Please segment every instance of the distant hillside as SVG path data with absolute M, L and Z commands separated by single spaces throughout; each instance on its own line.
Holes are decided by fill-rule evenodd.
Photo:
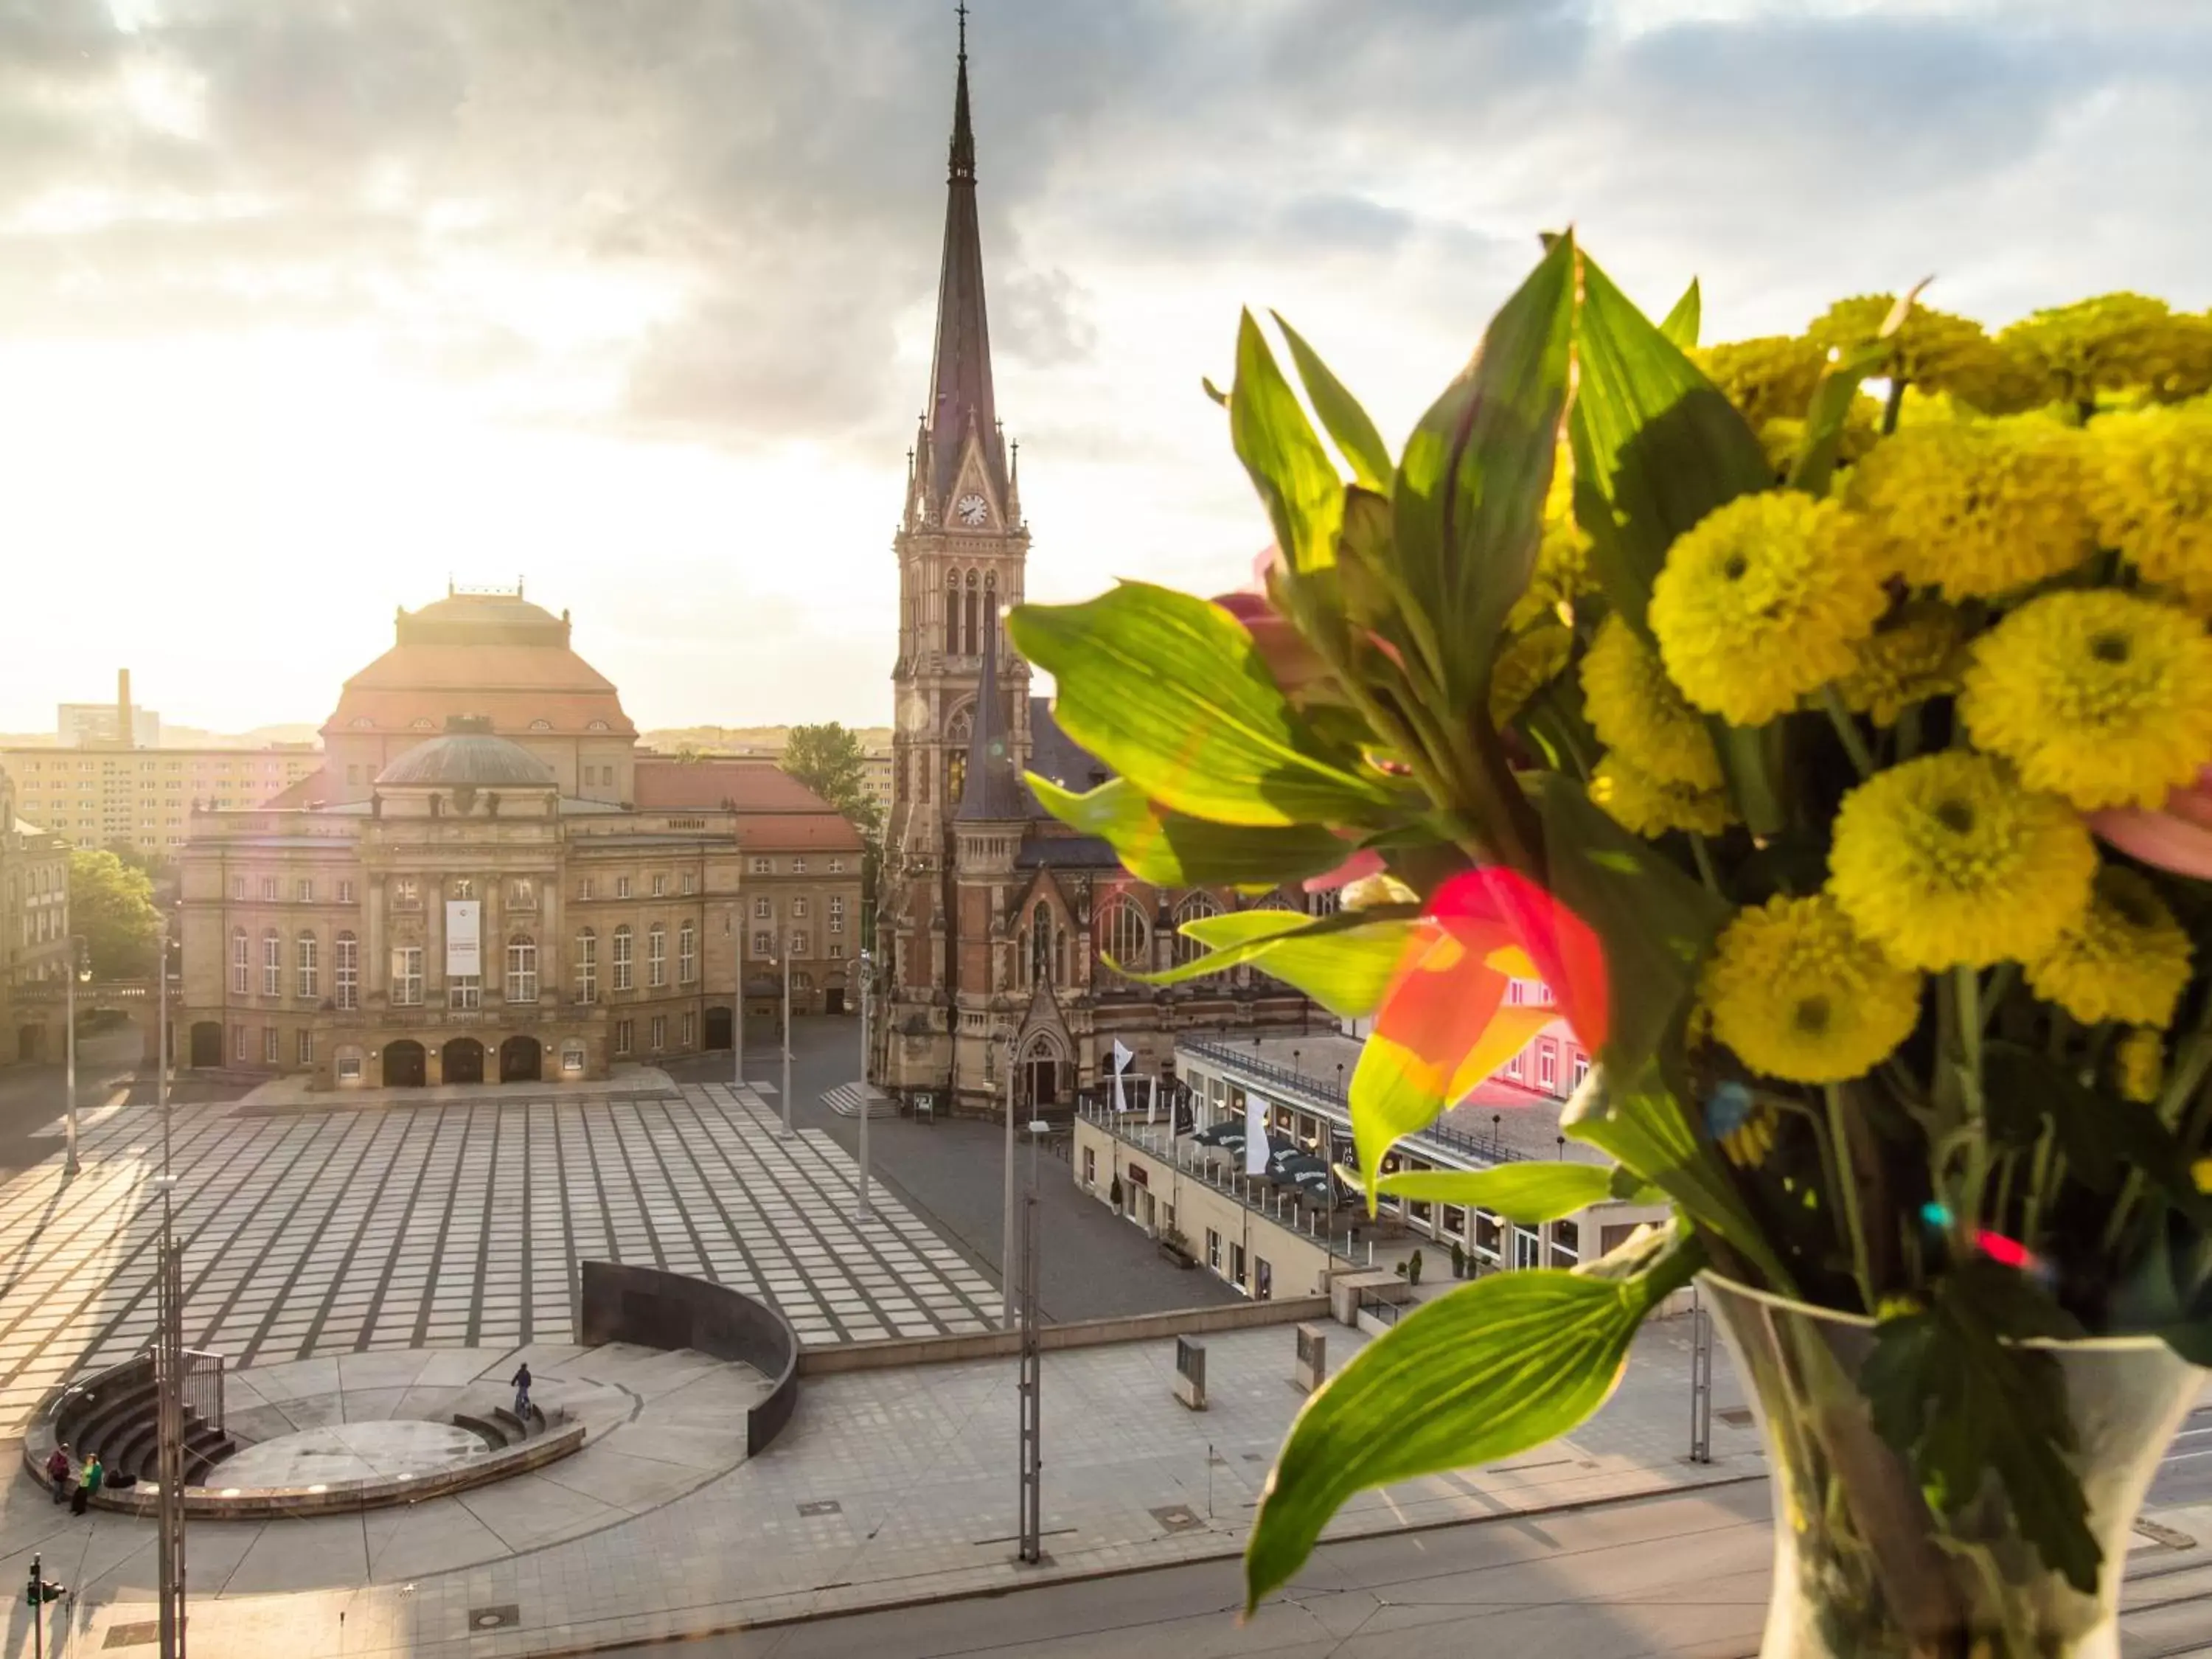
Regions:
M 656 729 L 641 733 L 641 743 L 665 754 L 686 750 L 778 755 L 787 744 L 789 726 L 738 727 L 696 726 L 691 727 Z M 889 747 L 893 735 L 890 727 L 853 728 L 866 748 Z
M 257 748 L 280 743 L 319 743 L 319 729 L 316 725 L 301 723 L 262 726 L 246 733 L 222 733 L 163 721 L 161 743 L 167 748 Z M 52 732 L 17 735 L 0 733 L 0 748 L 58 747 L 58 739 Z

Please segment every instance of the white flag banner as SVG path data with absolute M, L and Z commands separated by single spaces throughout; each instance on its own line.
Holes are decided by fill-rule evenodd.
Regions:
M 1245 1174 L 1256 1176 L 1265 1173 L 1271 1152 L 1267 1132 L 1267 1103 L 1256 1094 L 1248 1092 L 1246 1103 Z
M 1158 1079 L 1155 1074 L 1144 1079 L 1147 1085 L 1146 1121 L 1148 1127 L 1155 1123 L 1158 1103 Z
M 481 975 L 480 901 L 448 901 L 446 905 L 446 973 L 449 977 L 476 976 Z
M 1133 1053 L 1117 1038 L 1113 1042 L 1111 1066 L 1113 1077 L 1114 1110 L 1117 1115 L 1126 1113 L 1129 1109 L 1124 1089 L 1124 1073 L 1134 1057 Z

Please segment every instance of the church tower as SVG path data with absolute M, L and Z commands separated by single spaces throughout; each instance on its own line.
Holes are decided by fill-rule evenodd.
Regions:
M 974 963 L 973 940 L 964 952 L 954 878 L 959 853 L 953 830 L 964 800 L 983 801 L 1011 820 L 1027 816 L 1016 781 L 1030 754 L 1028 665 L 1009 650 L 1000 619 L 1022 598 L 1030 538 L 1018 501 L 1018 446 L 1009 447 L 996 416 L 988 338 L 963 14 L 961 21 L 934 350 L 928 393 L 908 463 L 905 507 L 893 544 L 901 591 L 899 647 L 895 669 L 894 772 L 877 946 L 884 1004 L 878 1081 L 887 1088 L 950 1088 L 963 957 Z M 989 767 L 989 790 L 971 769 Z

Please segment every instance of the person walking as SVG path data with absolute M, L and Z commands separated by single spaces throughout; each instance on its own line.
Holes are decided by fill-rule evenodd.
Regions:
M 86 1514 L 90 1499 L 100 1488 L 104 1477 L 104 1468 L 99 1455 L 95 1450 L 87 1455 L 77 1489 L 71 1501 L 71 1513 L 78 1516 Z
M 515 1395 L 515 1415 L 526 1425 L 531 1403 L 529 1393 L 534 1380 L 526 1361 L 512 1379 Z
M 58 1505 L 65 1501 L 70 1496 L 71 1462 L 67 1446 L 64 1443 L 57 1445 L 44 1466 L 52 1488 L 53 1503 Z

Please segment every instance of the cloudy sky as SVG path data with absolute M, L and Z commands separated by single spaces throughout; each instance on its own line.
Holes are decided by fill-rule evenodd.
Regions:
M 927 375 L 953 69 L 948 0 L 0 0 L 0 731 L 49 729 L 54 702 L 106 696 L 119 664 L 169 720 L 225 728 L 325 717 L 342 678 L 388 645 L 393 607 L 523 574 L 532 597 L 575 613 L 580 649 L 618 684 L 640 724 L 887 718 L 896 594 L 888 544 Z M 1629 291 L 1662 310 L 1693 272 L 1704 278 L 1708 338 L 1796 328 L 1832 296 L 1939 276 L 1929 300 L 1991 320 L 2117 286 L 2211 304 L 2212 9 L 2190 0 L 974 0 L 970 44 L 1000 408 L 1022 452 L 1034 598 L 1079 598 L 1124 574 L 1210 590 L 1236 585 L 1266 535 L 1199 377 L 1225 374 L 1239 306 L 1273 306 L 1299 325 L 1393 432 L 1403 433 L 1536 254 L 1538 230 L 1569 221 Z

